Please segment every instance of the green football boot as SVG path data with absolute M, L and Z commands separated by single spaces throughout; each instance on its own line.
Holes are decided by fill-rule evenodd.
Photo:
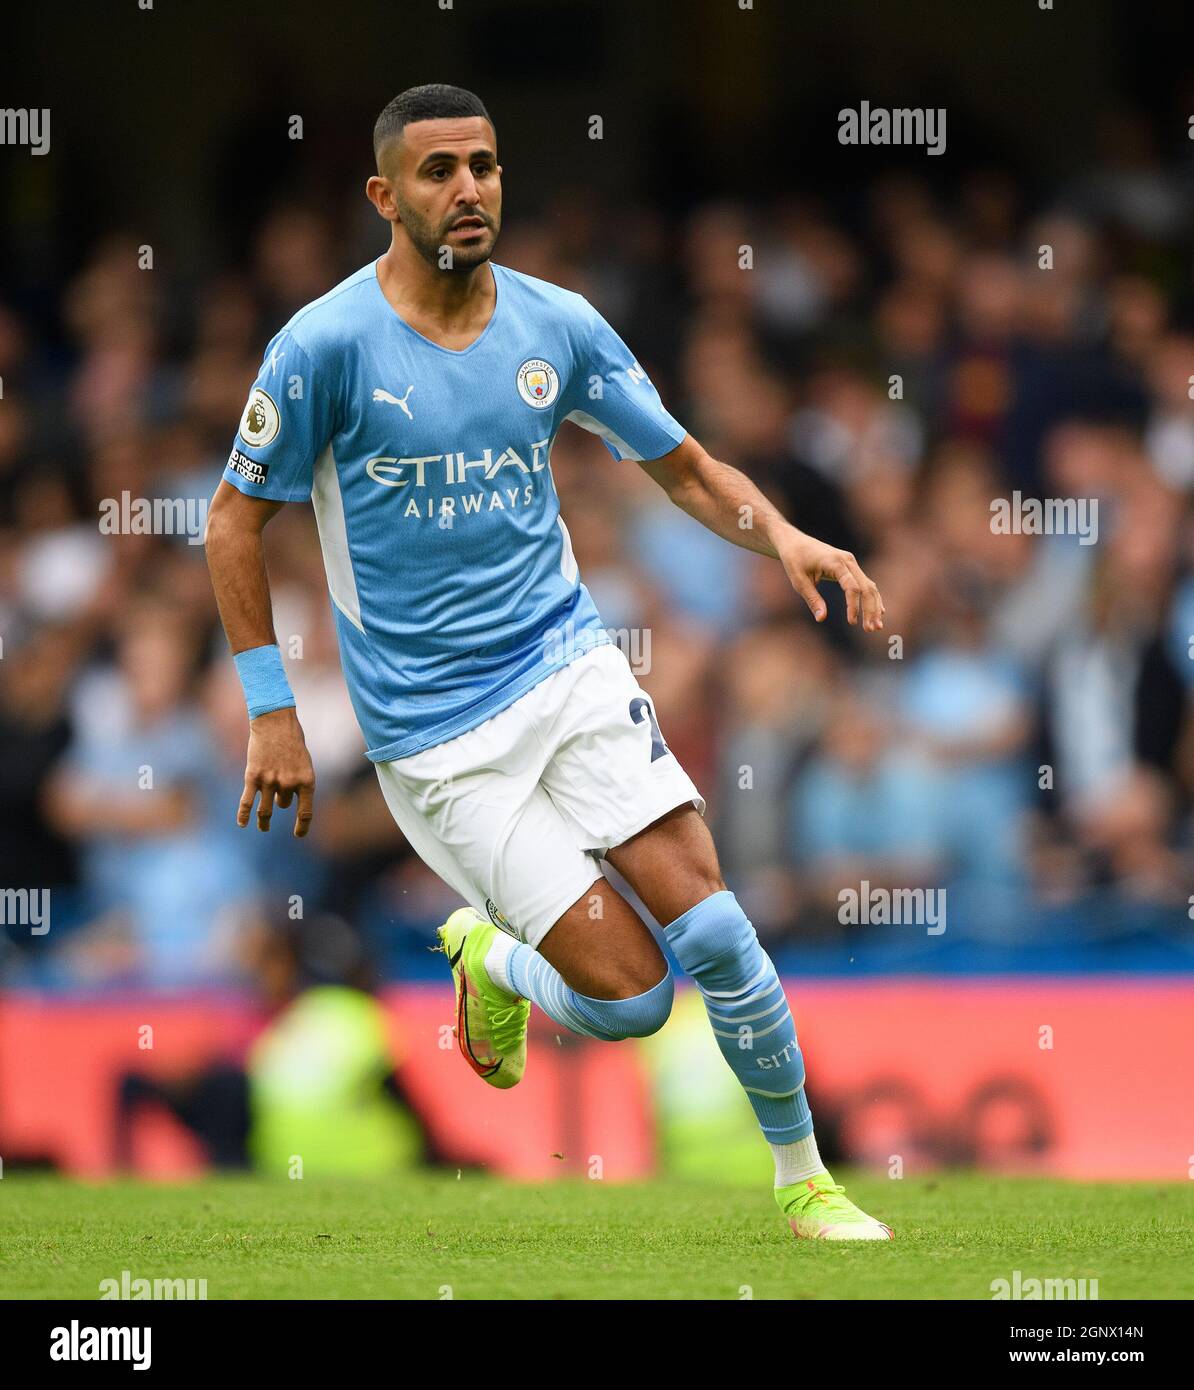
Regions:
M 530 1002 L 509 993 L 491 981 L 484 967 L 485 956 L 498 928 L 468 907 L 456 910 L 436 932 L 451 968 L 456 992 L 456 1023 L 454 1030 L 462 1054 L 475 1073 L 492 1086 L 506 1090 L 521 1081 L 526 1065 Z
M 895 1237 L 892 1229 L 868 1215 L 845 1197 L 843 1186 L 834 1183 L 828 1171 L 824 1171 L 795 1184 L 775 1189 L 775 1199 L 788 1220 L 790 1228 L 797 1237 L 837 1241 L 890 1240 Z

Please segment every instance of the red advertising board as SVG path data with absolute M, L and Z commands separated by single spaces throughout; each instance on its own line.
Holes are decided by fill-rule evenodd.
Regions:
M 944 1163 L 976 1163 L 1001 1170 L 1031 1170 L 1075 1178 L 1185 1178 L 1194 1159 L 1194 982 L 1182 980 L 1052 978 L 984 980 L 789 981 L 817 1121 L 854 1160 L 921 1170 Z M 597 1154 L 606 1180 L 632 1179 L 655 1171 L 668 1104 L 659 1045 L 603 1044 L 574 1038 L 536 1015 L 526 1080 L 510 1093 L 485 1088 L 461 1062 L 450 1039 L 451 1003 L 447 990 L 419 986 L 387 993 L 405 1085 L 447 1155 L 530 1181 L 583 1172 Z M 206 999 L 89 1001 L 11 994 L 0 996 L 0 1158 L 47 1160 L 76 1175 L 101 1176 L 112 1170 L 115 1091 L 122 1074 L 178 1075 L 216 1060 L 237 1060 L 263 1020 L 239 1001 Z M 203 1167 L 199 1147 L 172 1119 L 150 1113 L 139 1122 L 133 1156 L 142 1171 L 164 1177 L 189 1175 Z M 680 1062 L 681 1084 L 699 1088 L 715 1055 L 699 1012 L 682 1004 L 660 1039 Z

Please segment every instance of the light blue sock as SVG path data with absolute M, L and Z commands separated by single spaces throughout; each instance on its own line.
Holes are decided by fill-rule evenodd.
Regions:
M 692 977 L 703 998 L 721 1052 L 744 1088 L 766 1139 L 773 1144 L 790 1144 L 810 1136 L 814 1125 L 804 1093 L 805 1070 L 792 1017 L 778 975 L 732 892 L 724 890 L 705 899 L 666 927 L 664 933 L 681 967 Z
M 674 982 L 670 969 L 657 984 L 643 994 L 619 1000 L 600 1000 L 581 995 L 566 984 L 563 978 L 543 956 L 525 944 L 512 942 L 498 933 L 496 958 L 486 955 L 486 969 L 497 984 L 535 1003 L 556 1022 L 578 1034 L 607 1041 L 649 1036 L 661 1028 L 670 1014 L 674 992 Z

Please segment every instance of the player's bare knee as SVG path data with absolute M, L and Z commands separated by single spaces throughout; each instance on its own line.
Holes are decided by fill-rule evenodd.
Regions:
M 667 967 L 661 957 L 657 964 L 646 965 L 633 962 L 614 963 L 601 980 L 600 996 L 610 1000 L 628 1000 L 644 995 L 661 982 Z
M 661 958 L 658 968 L 646 975 L 630 970 L 620 972 L 615 983 L 611 981 L 604 989 L 601 997 L 590 996 L 584 1001 L 599 1031 L 595 1034 L 611 1041 L 651 1036 L 662 1028 L 670 1015 L 674 997 L 674 978 Z
M 695 906 L 706 899 L 720 892 L 727 891 L 727 887 L 716 865 L 707 868 L 703 867 L 690 875 L 687 885 L 691 899 L 691 906 Z

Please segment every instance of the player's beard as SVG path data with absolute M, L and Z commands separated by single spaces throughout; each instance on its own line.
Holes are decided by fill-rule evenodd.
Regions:
M 489 214 L 478 211 L 465 213 L 454 212 L 444 225 L 436 227 L 401 200 L 397 200 L 403 227 L 418 253 L 430 264 L 449 273 L 468 271 L 485 262 L 492 255 L 500 225 L 498 220 Z M 448 231 L 458 221 L 471 215 L 484 220 L 490 235 L 479 240 L 475 245 L 457 244 L 449 239 Z M 445 247 L 452 251 L 450 264 L 444 265 L 441 258 Z

